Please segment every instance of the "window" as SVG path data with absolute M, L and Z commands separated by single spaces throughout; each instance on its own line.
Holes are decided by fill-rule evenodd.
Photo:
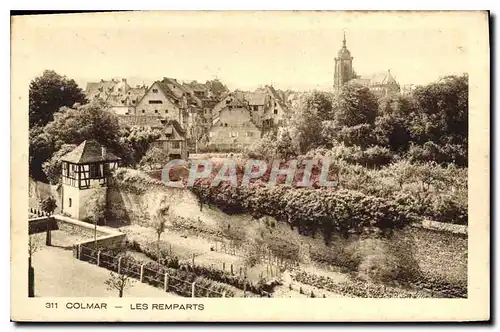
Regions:
M 275 116 L 276 115 L 278 114 L 278 110 L 276 108 L 274 111 Z
M 224 127 L 227 127 L 227 123 L 223 124 L 226 126 Z
M 100 165 L 92 164 L 90 166 L 90 178 L 97 178 L 101 176 L 100 171 Z
M 149 104 L 163 104 L 163 101 L 161 100 L 149 100 Z
M 132 104 L 135 104 L 136 102 L 136 100 L 132 100 Z
M 165 113 L 168 113 L 168 109 L 165 109 Z
M 238 133 L 236 132 L 231 132 L 230 135 L 230 137 L 234 137 L 232 138 L 237 137 L 238 137 Z
M 121 103 L 124 104 L 125 104 L 125 100 L 121 100 Z
M 73 199 L 69 198 L 68 203 L 68 207 L 71 207 L 72 205 L 72 200 Z
M 253 137 L 254 135 L 253 134 L 255 133 L 251 132 L 247 132 L 246 135 L 248 137 Z
M 158 93 L 158 89 L 152 89 L 153 94 L 154 93 Z
M 180 147 L 180 142 L 178 141 L 173 141 L 171 144 L 172 148 L 175 149 L 179 149 Z
M 142 111 L 143 115 L 145 112 L 144 108 Z
M 154 114 L 158 114 L 158 110 L 153 111 L 156 113 Z

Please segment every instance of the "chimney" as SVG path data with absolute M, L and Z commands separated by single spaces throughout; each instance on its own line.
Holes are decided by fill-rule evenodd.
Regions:
M 101 155 L 103 160 L 105 160 L 107 154 L 107 150 L 105 146 L 101 146 Z
M 125 83 L 127 82 L 127 79 L 126 78 L 122 78 L 122 82 Z

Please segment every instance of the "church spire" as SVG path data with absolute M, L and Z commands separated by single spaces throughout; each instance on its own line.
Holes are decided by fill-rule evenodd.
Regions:
M 345 31 L 344 29 L 343 40 L 343 48 L 346 48 L 346 40 Z

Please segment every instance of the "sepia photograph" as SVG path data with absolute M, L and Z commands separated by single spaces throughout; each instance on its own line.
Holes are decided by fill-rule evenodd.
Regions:
M 279 319 L 279 306 L 293 304 L 297 320 L 391 319 L 391 312 L 374 317 L 378 306 L 407 307 L 407 320 L 419 320 L 417 310 L 443 304 L 440 299 L 452 300 L 442 319 L 437 309 L 421 319 L 454 320 L 489 318 L 489 48 L 488 12 L 162 12 L 59 14 L 12 17 L 12 146 L 12 216 L 12 315 L 22 320 L 58 320 L 56 312 L 71 320 L 108 320 L 107 312 L 123 319 L 147 320 L 152 311 L 182 311 L 187 320 L 197 320 L 197 313 L 230 320 Z M 245 304 L 274 306 L 274 311 L 242 315 Z M 371 309 L 352 317 L 357 305 L 370 302 Z M 234 306 L 229 302 L 206 302 L 211 298 L 244 301 Z M 476 307 L 477 311 L 453 311 L 454 305 Z M 326 307 L 345 303 L 345 308 L 333 314 Z M 395 319 L 405 319 L 401 308 L 393 311 Z M 31 315 L 25 310 L 30 302 L 35 308 Z

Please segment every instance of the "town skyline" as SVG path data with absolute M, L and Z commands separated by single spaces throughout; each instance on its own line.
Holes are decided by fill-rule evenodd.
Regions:
M 38 76 L 46 69 L 51 69 L 76 81 L 84 89 L 85 83 L 114 78 L 127 78 L 131 85 L 142 84 L 150 85 L 153 81 L 168 77 L 189 81 L 194 80 L 201 82 L 218 78 L 231 89 L 251 90 L 268 84 L 280 89 L 301 91 L 317 89 L 330 90 L 333 84 L 334 59 L 342 45 L 343 34 L 346 33 L 347 46 L 354 58 L 353 65 L 357 75 L 368 75 L 389 70 L 401 86 L 412 84 L 419 85 L 426 84 L 448 75 L 459 75 L 468 71 L 467 52 L 467 32 L 451 21 L 439 22 L 439 15 L 435 20 L 426 20 L 426 28 L 418 27 L 418 19 L 408 17 L 402 26 L 400 22 L 406 15 L 385 16 L 377 28 L 363 28 L 362 19 L 355 16 L 348 20 L 345 15 L 331 21 L 332 13 L 319 12 L 308 16 L 288 12 L 281 15 L 262 13 L 234 13 L 226 16 L 223 23 L 215 19 L 223 13 L 213 12 L 195 16 L 188 12 L 182 16 L 170 13 L 149 13 L 148 22 L 140 21 L 141 13 L 115 13 L 113 19 L 101 19 L 104 14 L 79 15 L 77 23 L 70 15 L 63 17 L 51 16 L 45 25 L 43 17 L 30 19 L 36 25 L 38 33 L 25 37 L 39 44 L 36 65 L 27 65 L 32 77 Z M 47 45 L 70 45 L 70 47 L 47 47 Z M 396 23 L 397 30 L 389 28 Z

